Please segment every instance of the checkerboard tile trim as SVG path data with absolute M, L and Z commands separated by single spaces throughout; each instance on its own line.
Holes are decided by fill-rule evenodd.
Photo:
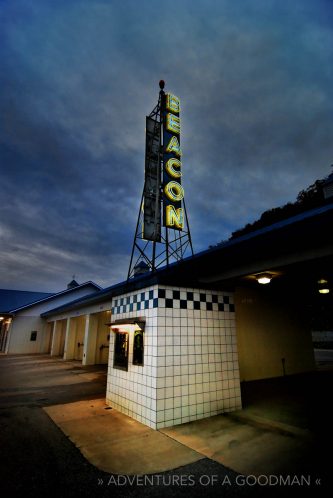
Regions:
M 234 304 L 230 302 L 230 297 L 225 295 L 192 291 L 183 291 L 161 288 L 144 291 L 122 297 L 118 297 L 112 301 L 112 314 L 126 313 L 140 311 L 153 308 L 172 308 L 189 309 L 207 311 L 224 311 L 235 312 Z

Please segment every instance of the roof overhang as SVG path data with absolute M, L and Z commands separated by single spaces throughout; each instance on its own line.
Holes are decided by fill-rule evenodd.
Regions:
M 213 248 L 202 252 L 154 272 L 143 275 L 118 284 L 91 295 L 45 313 L 40 316 L 46 317 L 110 300 L 114 297 L 157 284 L 183 287 L 227 289 L 240 284 L 254 282 L 253 278 L 255 274 L 265 271 L 270 271 L 282 276 L 287 274 L 302 276 L 311 274 L 314 278 L 324 270 L 329 272 L 333 265 L 333 240 L 331 227 L 333 226 L 333 203 L 323 207 L 275 224 L 242 237 L 236 238 Z

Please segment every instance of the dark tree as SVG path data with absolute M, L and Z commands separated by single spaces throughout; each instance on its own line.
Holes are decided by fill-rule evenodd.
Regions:
M 304 190 L 300 191 L 294 203 L 288 203 L 281 207 L 273 208 L 264 212 L 259 219 L 251 223 L 249 223 L 244 227 L 233 232 L 229 240 L 231 240 L 244 235 L 286 219 L 306 211 L 323 205 L 325 201 L 322 188 L 327 178 L 326 176 L 325 178 L 316 180 L 314 183 Z M 217 245 L 222 245 L 225 241 L 220 241 Z

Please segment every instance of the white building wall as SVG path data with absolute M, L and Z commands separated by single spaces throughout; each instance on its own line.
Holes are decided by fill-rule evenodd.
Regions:
M 47 325 L 46 320 L 40 317 L 40 314 L 57 307 L 95 292 L 93 287 L 88 285 L 80 289 L 75 288 L 58 296 L 53 297 L 45 302 L 38 303 L 16 312 L 11 324 L 9 332 L 6 352 L 13 354 L 22 354 L 41 353 L 48 352 L 50 337 L 50 329 Z M 31 331 L 37 331 L 37 337 L 36 341 L 30 341 Z
M 44 337 L 46 324 L 45 321 L 38 316 L 31 316 L 25 317 L 17 315 L 10 325 L 9 334 L 6 353 L 26 354 L 43 353 L 44 341 Z M 35 341 L 31 341 L 31 332 L 37 332 L 36 339 Z
M 122 312 L 116 312 L 116 306 L 112 309 L 111 318 L 112 321 L 119 318 L 142 317 L 146 318 L 144 344 L 144 366 L 133 365 L 133 345 L 134 333 L 129 333 L 129 348 L 128 371 L 124 371 L 113 367 L 115 334 L 111 331 L 110 336 L 110 346 L 106 398 L 106 402 L 115 408 L 122 412 L 152 428 L 156 429 L 157 363 L 156 349 L 157 339 L 157 308 L 153 308 L 153 299 L 150 300 L 150 307 L 143 309 L 138 309 L 138 304 L 133 302 L 135 297 L 144 293 L 149 298 L 149 292 L 157 293 L 157 287 L 153 287 L 134 293 L 128 294 L 117 298 L 113 301 L 114 305 L 124 299 L 128 304 L 121 309 L 136 309 L 136 311 Z
M 18 311 L 19 316 L 36 316 L 66 304 L 70 302 L 81 298 L 85 296 L 94 294 L 96 291 L 93 286 L 88 286 L 80 288 L 74 288 L 69 291 L 65 291 L 58 296 L 54 296 L 50 298 L 44 302 L 38 303 L 20 311 Z
M 133 347 L 133 333 L 129 333 L 129 363 L 127 372 L 113 367 L 114 341 L 115 333 L 111 334 L 106 402 L 126 414 L 155 429 L 183 423 L 241 408 L 241 401 L 233 294 L 207 290 L 175 288 L 158 285 L 120 296 L 112 302 L 112 321 L 125 318 L 145 317 L 146 323 L 144 345 L 144 366 L 136 366 L 132 364 Z
M 110 315 L 112 305 L 112 301 L 110 300 L 102 303 L 90 304 L 86 306 L 82 306 L 78 309 L 68 311 L 61 313 L 55 313 L 46 320 L 49 322 L 53 322 L 54 320 L 58 320 L 70 318 L 74 318 L 86 315 L 97 313 L 109 313 Z

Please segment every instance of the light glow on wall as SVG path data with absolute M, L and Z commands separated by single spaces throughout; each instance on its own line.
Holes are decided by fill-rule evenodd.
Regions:
M 116 325 L 112 325 L 111 328 L 113 332 L 122 333 L 128 333 L 142 330 L 139 326 L 138 324 L 118 324 L 120 325 L 114 324 Z

